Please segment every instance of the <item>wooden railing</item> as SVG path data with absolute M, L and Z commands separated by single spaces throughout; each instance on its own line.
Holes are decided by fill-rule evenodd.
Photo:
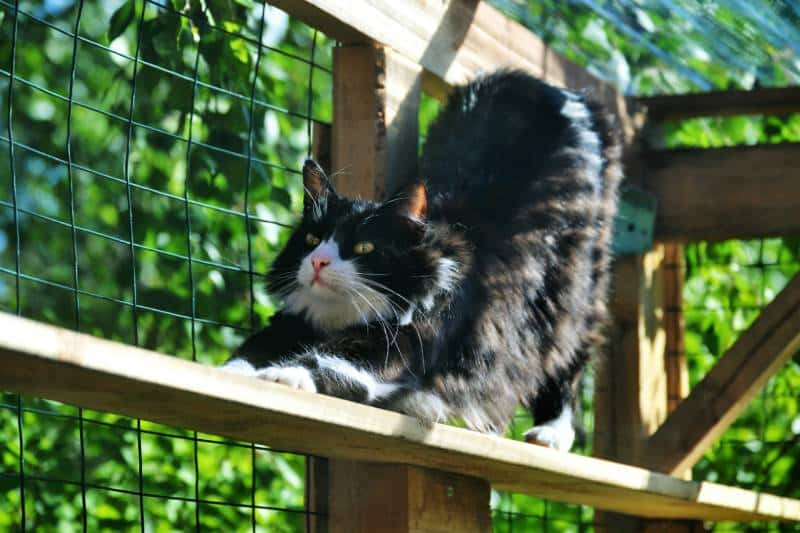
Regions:
M 185 428 L 341 460 L 402 464 L 441 472 L 445 487 L 459 482 L 454 477 L 470 477 L 470 494 L 484 493 L 488 499 L 488 483 L 496 488 L 646 517 L 719 520 L 800 520 L 800 502 L 713 484 L 686 481 L 639 468 L 553 450 L 441 424 L 427 428 L 411 417 L 330 397 L 300 391 L 169 356 L 0 313 L 0 357 L 3 361 L 0 389 L 37 396 Z M 488 501 L 471 500 L 488 513 Z M 464 495 L 456 491 L 451 497 L 455 506 Z M 397 495 L 397 487 L 389 487 L 388 499 Z M 332 517 L 340 526 L 346 518 Z M 436 492 L 436 485 L 425 488 Z

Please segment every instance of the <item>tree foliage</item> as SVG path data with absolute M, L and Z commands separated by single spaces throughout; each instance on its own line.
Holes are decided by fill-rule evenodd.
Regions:
M 15 30 L 13 3 L 0 5 L 0 308 L 66 327 L 211 364 L 220 364 L 248 331 L 263 324 L 276 307 L 264 290 L 263 275 L 301 205 L 301 185 L 297 171 L 309 147 L 310 120 L 330 121 L 330 42 L 274 8 L 263 11 L 258 2 L 89 1 L 22 2 Z M 141 444 L 137 438 L 137 420 L 85 410 L 82 423 L 75 408 L 39 399 L 22 399 L 27 527 L 37 531 L 75 531 L 82 522 L 81 470 L 85 474 L 87 521 L 89 531 L 139 530 L 141 504 L 147 532 L 194 529 L 197 512 L 203 530 L 250 531 L 253 519 L 263 531 L 302 531 L 304 496 L 304 457 L 220 442 L 221 438 L 201 435 L 195 448 L 195 433 L 142 422 Z M 0 531 L 11 530 L 20 521 L 19 436 L 15 396 L 5 394 L 0 412 Z M 18 295 L 15 277 L 17 252 L 22 275 Z M 9 79 L 13 43 L 16 47 L 13 86 Z M 8 132 L 15 140 L 12 173 Z M 78 41 L 72 38 L 79 10 Z M 258 509 L 251 515 L 251 495 Z
M 331 117 L 331 43 L 322 35 L 255 0 L 193 1 L 22 0 L 16 26 L 13 3 L 0 1 L 0 309 L 209 364 L 220 363 L 249 330 L 265 323 L 277 305 L 265 291 L 262 277 L 301 205 L 301 185 L 296 172 L 309 149 L 309 118 L 327 123 Z M 141 507 L 147 531 L 191 530 L 197 519 L 204 530 L 248 530 L 301 531 L 304 523 L 303 509 L 304 458 L 109 414 L 78 409 L 42 399 L 23 398 L 19 421 L 16 395 L 0 395 L 0 530 L 13 530 L 20 521 L 20 426 L 23 430 L 27 526 L 36 531 L 80 530 L 85 496 L 88 531 L 138 531 Z M 761 34 L 729 3 L 673 2 L 577 2 L 494 0 L 495 4 L 524 23 L 565 54 L 633 94 L 697 90 L 695 74 L 715 87 L 750 86 L 758 80 L 779 84 L 796 78 L 783 50 Z M 698 243 L 686 246 L 686 343 L 694 384 L 800 267 L 800 240 L 787 238 L 748 242 Z M 800 367 L 795 359 L 695 468 L 695 477 L 798 497 Z M 800 140 L 800 116 L 692 120 L 671 124 L 665 130 L 665 145 L 706 147 Z M 496 531 L 586 531 L 592 510 L 494 493 Z M 702 23 L 746 34 L 754 45 L 728 64 L 704 51 Z M 583 398 L 583 425 L 587 437 L 592 432 L 591 396 Z M 423 131 L 439 107 L 426 97 L 421 108 Z M 637 31 L 638 40 L 597 11 L 600 6 Z M 522 412 L 511 434 L 517 437 L 532 421 Z M 722 524 L 718 530 L 742 530 L 743 526 Z M 79 40 L 72 37 L 80 9 Z M 580 450 L 591 452 L 589 437 Z M 653 42 L 667 57 L 652 52 Z M 251 496 L 258 507 L 251 515 Z

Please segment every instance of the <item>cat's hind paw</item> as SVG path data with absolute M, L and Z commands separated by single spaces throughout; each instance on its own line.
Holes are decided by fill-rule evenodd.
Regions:
M 300 366 L 270 366 L 257 371 L 256 376 L 261 379 L 286 385 L 292 388 L 309 392 L 318 392 L 311 373 L 307 368 Z
M 549 425 L 545 424 L 540 426 L 535 426 L 524 433 L 524 438 L 526 442 L 552 448 L 561 451 L 569 451 L 573 444 L 575 439 L 575 432 L 572 427 L 561 425 Z

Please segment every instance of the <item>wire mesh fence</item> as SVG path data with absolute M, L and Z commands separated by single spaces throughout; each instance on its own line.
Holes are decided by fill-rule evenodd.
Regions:
M 331 41 L 279 11 L 254 2 L 77 1 L 1 2 L 0 13 L 0 309 L 209 364 L 220 364 L 247 332 L 260 326 L 276 306 L 264 289 L 264 274 L 301 202 L 300 164 L 309 151 L 313 123 L 331 121 Z M 306 505 L 304 456 L 37 399 L 3 394 L 0 403 L 0 530 L 126 531 L 229 530 L 299 531 L 314 514 Z
M 324 35 L 259 2 L 47 0 L 41 2 L 0 0 L 0 309 L 36 319 L 209 364 L 220 364 L 246 333 L 262 325 L 278 304 L 265 292 L 264 275 L 302 202 L 298 166 L 309 152 L 314 123 L 330 123 L 332 43 Z M 29 397 L 0 393 L 0 530 L 169 531 L 301 531 L 316 515 L 308 505 L 305 456 Z M 686 342 L 694 384 L 800 266 L 800 243 L 789 238 L 744 243 L 696 244 L 687 247 Z M 697 478 L 797 496 L 799 413 L 797 398 L 800 376 L 796 360 L 779 375 L 694 471 Z M 593 510 L 510 494 L 492 493 L 495 531 L 592 531 Z M 591 453 L 591 373 L 584 388 L 580 453 Z M 509 434 L 516 439 L 531 425 L 530 417 L 521 412 Z M 697 135 L 678 129 L 669 138 L 697 144 Z M 423 127 L 439 106 L 427 98 L 423 105 Z M 780 525 L 763 525 L 754 530 L 780 531 Z M 718 531 L 740 530 L 738 526 L 719 524 Z M 798 121 L 781 120 L 782 129 Z
M 684 305 L 686 324 L 686 347 L 690 365 L 690 385 L 696 384 L 794 275 L 800 271 L 800 238 L 784 238 L 714 243 L 699 243 L 686 246 L 687 276 Z M 695 479 L 712 481 L 795 498 L 800 497 L 800 487 L 797 483 L 800 467 L 800 353 L 766 384 L 764 389 L 698 463 L 693 471 Z M 714 531 L 749 531 L 778 532 L 795 531 L 796 524 L 754 524 L 747 526 L 731 523 L 720 523 L 713 526 Z

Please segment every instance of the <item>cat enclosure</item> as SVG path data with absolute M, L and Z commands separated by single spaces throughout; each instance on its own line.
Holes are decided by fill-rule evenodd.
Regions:
M 0 304 L 8 313 L 0 315 L 0 414 L 0 528 L 97 530 L 408 531 L 489 531 L 494 499 L 495 529 L 512 530 L 497 502 L 499 490 L 596 508 L 593 519 L 581 506 L 520 521 L 515 531 L 561 530 L 650 531 L 700 531 L 704 522 L 800 523 L 800 500 L 688 478 L 692 467 L 800 347 L 800 277 L 796 274 L 770 303 L 755 301 L 756 318 L 690 392 L 684 355 L 682 242 L 800 234 L 799 151 L 786 145 L 666 151 L 646 149 L 641 139 L 670 120 L 707 116 L 783 113 L 800 110 L 800 93 L 792 88 L 629 99 L 544 44 L 539 38 L 482 1 L 274 0 L 281 12 L 255 8 L 255 3 L 117 2 L 112 12 L 103 2 L 0 2 L 0 230 Z M 628 182 L 656 199 L 654 247 L 617 258 L 612 306 L 616 318 L 607 360 L 595 377 L 595 459 L 444 425 L 427 428 L 402 415 L 215 370 L 238 338 L 262 324 L 276 306 L 264 291 L 264 274 L 298 203 L 300 186 L 296 164 L 310 153 L 334 174 L 337 190 L 375 199 L 414 172 L 420 134 L 419 109 L 446 98 L 448 87 L 499 66 L 519 67 L 555 85 L 588 90 L 616 115 L 626 137 Z M 755 262 L 763 276 L 771 264 L 786 265 L 763 247 Z M 281 42 L 270 33 L 282 25 L 296 37 Z M 106 26 L 87 25 L 108 11 Z

